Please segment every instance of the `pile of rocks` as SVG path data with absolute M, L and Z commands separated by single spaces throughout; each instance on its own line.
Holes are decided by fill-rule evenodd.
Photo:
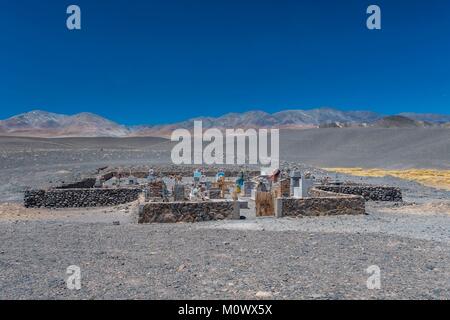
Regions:
M 137 188 L 116 188 L 114 189 L 62 189 L 36 190 L 26 191 L 24 197 L 24 203 L 25 207 L 30 208 L 46 207 L 47 208 L 65 208 L 88 207 L 111 206 L 128 203 L 137 200 L 142 190 Z
M 164 223 L 187 222 L 195 222 L 228 219 L 239 219 L 239 203 L 227 200 L 221 201 L 184 202 L 150 202 L 142 205 L 139 211 L 138 223 Z
M 325 185 L 317 186 L 316 188 L 326 191 L 337 193 L 347 194 L 352 195 L 358 195 L 363 196 L 365 200 L 378 201 L 402 201 L 402 193 L 400 189 L 396 187 L 384 186 L 367 185 L 351 184 L 344 184 L 342 185 Z

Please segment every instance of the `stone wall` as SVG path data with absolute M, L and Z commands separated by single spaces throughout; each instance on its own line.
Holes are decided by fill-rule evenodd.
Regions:
M 342 185 L 324 185 L 318 186 L 315 188 L 327 191 L 337 193 L 347 194 L 352 195 L 358 195 L 363 196 L 365 200 L 380 201 L 402 201 L 402 194 L 400 189 L 396 187 L 382 186 L 369 185 L 349 184 L 344 184 Z
M 343 197 L 336 196 L 332 197 L 308 198 L 288 198 L 276 199 L 281 201 L 281 213 L 277 214 L 277 216 L 317 216 L 340 215 L 350 215 L 365 214 L 365 201 L 363 197 L 359 196 L 349 196 Z
M 314 187 L 309 190 L 310 197 L 304 198 L 282 198 L 276 199 L 277 203 L 275 204 L 276 216 L 317 216 L 340 215 L 350 215 L 365 214 L 365 200 L 362 196 L 342 194 L 326 191 Z
M 25 207 L 65 208 L 88 207 L 110 206 L 128 203 L 137 200 L 142 190 L 137 188 L 98 189 L 93 188 L 91 189 L 62 189 L 36 190 L 26 191 L 24 197 L 24 203 Z
M 177 184 L 173 186 L 173 195 L 174 201 L 184 201 L 186 198 L 186 189 L 185 185 L 179 184 Z
M 96 180 L 96 178 L 88 178 L 78 182 L 67 184 L 63 184 L 62 186 L 55 188 L 58 189 L 68 189 L 87 188 L 93 188 L 95 184 Z
M 290 195 L 290 180 L 288 179 L 284 179 L 274 184 L 272 189 L 276 197 L 289 197 Z
M 215 177 L 218 171 L 223 171 L 226 177 L 236 177 L 240 174 L 241 170 L 237 169 L 224 169 L 216 168 L 212 169 L 197 167 L 191 167 L 193 168 L 185 167 L 179 167 L 177 168 L 165 168 L 155 169 L 155 175 L 159 177 L 173 176 L 192 177 L 193 173 L 196 169 L 201 169 L 203 174 L 207 177 Z M 249 170 L 245 173 L 250 177 L 254 177 L 259 175 L 260 171 L 253 170 Z
M 187 222 L 195 222 L 228 219 L 239 219 L 239 203 L 227 200 L 221 200 L 219 201 L 183 202 L 150 202 L 142 205 L 139 210 L 138 223 L 164 223 Z
M 188 166 L 173 165 L 175 166 L 160 166 L 150 167 L 143 169 L 119 169 L 115 168 L 104 170 L 100 173 L 104 180 L 108 180 L 114 176 L 118 178 L 128 177 L 130 174 L 138 178 L 147 178 L 150 168 L 153 169 L 155 177 L 167 177 L 172 176 L 193 177 L 193 172 L 197 169 L 202 170 L 203 174 L 208 177 L 215 177 L 218 171 L 223 171 L 226 177 L 235 177 L 239 175 L 242 169 L 238 168 L 226 168 L 219 166 L 212 166 L 204 167 L 196 165 Z M 254 177 L 259 175 L 260 171 L 253 169 L 247 169 L 246 174 L 250 177 Z
M 326 197 L 347 196 L 344 194 L 337 194 L 336 192 L 326 191 L 321 189 L 317 186 L 315 187 L 313 187 L 309 190 L 308 195 L 311 197 L 319 198 L 320 197 Z
M 162 198 L 163 196 L 164 187 L 164 183 L 162 180 L 159 180 L 149 183 L 147 188 L 148 190 L 148 197 L 153 198 Z
M 211 199 L 220 199 L 221 197 L 221 190 L 217 188 L 210 188 L 212 189 L 208 190 L 208 197 Z

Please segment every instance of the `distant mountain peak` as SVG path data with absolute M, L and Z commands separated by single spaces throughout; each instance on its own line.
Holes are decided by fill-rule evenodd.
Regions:
M 57 113 L 55 113 L 49 112 L 44 110 L 37 109 L 33 110 L 32 110 L 28 112 L 20 114 L 23 115 L 29 114 L 32 115 L 52 115 Z
M 32 110 L 32 111 L 20 114 L 0 122 L 0 130 L 1 134 L 28 136 L 53 137 L 78 136 L 125 136 L 129 134 L 129 129 L 93 113 L 86 112 L 73 115 L 68 115 L 58 114 L 41 110 Z
M 380 119 L 375 122 L 372 126 L 376 127 L 389 128 L 408 128 L 425 127 L 432 126 L 432 124 L 424 121 L 415 120 L 410 118 L 403 115 L 390 115 L 392 116 L 387 116 Z
M 42 110 L 33 110 L 28 112 L 27 112 L 16 115 L 10 118 L 10 119 L 15 118 L 30 118 L 35 117 L 33 118 L 40 117 L 63 117 L 64 115 L 59 114 L 46 111 Z
M 321 127 L 340 128 L 355 126 L 388 127 L 423 127 L 437 125 L 444 127 L 449 127 L 450 115 L 405 113 L 393 116 L 386 116 L 370 111 L 345 111 L 330 107 L 321 107 L 313 109 L 293 109 L 276 112 L 271 114 L 261 110 L 252 110 L 240 113 L 236 112 L 228 113 L 218 117 L 197 117 L 182 122 L 164 125 L 138 125 L 131 127 L 124 126 L 91 112 L 84 112 L 73 115 L 58 114 L 38 109 L 17 115 L 5 120 L 0 121 L 0 134 L 5 135 L 14 135 L 44 137 L 64 137 L 68 136 L 91 137 L 109 136 L 117 137 L 153 135 L 169 135 L 174 128 L 183 128 L 192 129 L 194 120 L 203 120 L 203 129 L 212 128 L 268 128 L 272 127 L 281 128 L 317 128 Z
M 400 113 L 399 115 L 407 117 L 414 120 L 423 121 L 434 123 L 446 123 L 450 122 L 450 115 L 437 114 L 427 113 L 421 113 L 403 112 L 405 113 Z

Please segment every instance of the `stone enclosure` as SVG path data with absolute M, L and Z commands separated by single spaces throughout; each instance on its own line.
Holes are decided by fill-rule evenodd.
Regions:
M 248 201 L 252 194 L 260 193 L 258 186 L 268 185 L 264 206 L 268 208 L 266 216 L 289 217 L 338 215 L 356 215 L 365 213 L 365 201 L 402 201 L 402 194 L 399 188 L 384 186 L 332 183 L 315 185 L 313 179 L 298 172 L 291 173 L 291 177 L 272 182 L 268 180 L 263 181 L 256 171 L 250 171 L 240 190 L 239 197 L 235 191 L 227 190 L 228 186 L 234 186 L 234 178 L 240 174 L 238 170 L 232 169 L 225 171 L 229 181 L 223 184 L 209 183 L 211 186 L 204 190 L 206 196 L 192 198 L 189 189 L 194 190 L 195 179 L 182 182 L 181 177 L 192 177 L 192 168 L 176 168 L 168 167 L 153 171 L 139 170 L 114 169 L 106 171 L 99 171 L 97 176 L 86 178 L 78 182 L 63 185 L 54 189 L 24 191 L 24 207 L 69 208 L 78 208 L 110 206 L 123 204 L 139 200 L 138 223 L 161 223 L 194 222 L 229 219 L 240 219 L 240 208 L 248 208 Z M 174 179 L 178 176 L 173 188 L 168 188 L 163 178 Z M 260 216 L 258 202 L 259 197 L 255 202 L 256 216 Z M 214 170 L 203 171 L 204 176 L 213 176 Z

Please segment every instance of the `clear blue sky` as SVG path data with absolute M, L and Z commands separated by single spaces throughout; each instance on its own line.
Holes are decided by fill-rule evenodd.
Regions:
M 295 0 L 291 1 L 241 0 L 176 1 L 172 0 L 70 0 L 16 0 L 2 2 L 0 13 L 0 119 L 35 109 L 71 114 L 84 111 L 94 112 L 124 124 L 167 123 L 201 115 L 217 116 L 226 113 L 259 109 L 271 112 L 286 109 L 298 109 L 328 106 L 346 110 L 365 109 L 388 114 L 407 111 L 450 113 L 450 0 L 401 0 L 379 1 L 349 0 Z M 382 8 L 382 31 L 371 31 L 366 28 L 366 7 L 376 3 Z M 69 31 L 66 27 L 66 7 L 71 4 L 80 5 L 82 12 L 82 31 Z

